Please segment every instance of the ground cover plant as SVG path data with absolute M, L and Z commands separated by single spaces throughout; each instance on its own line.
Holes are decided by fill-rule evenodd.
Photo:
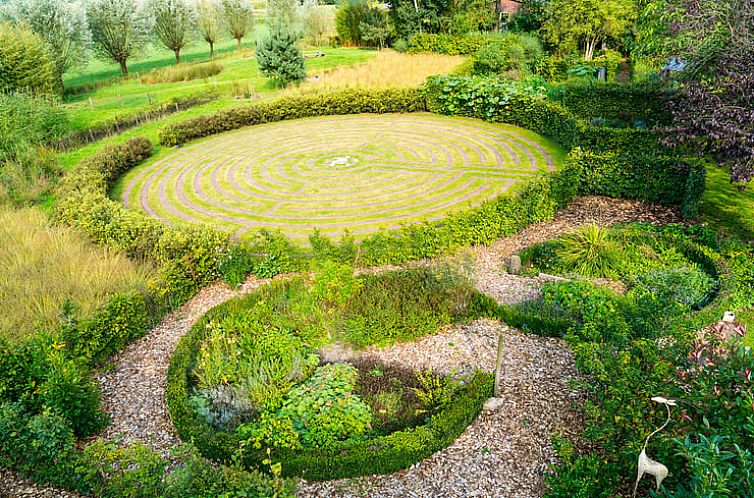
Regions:
M 417 114 L 408 116 L 386 114 L 382 116 L 330 117 L 256 126 L 246 130 L 199 142 L 129 172 L 116 187 L 127 204 L 170 222 L 185 220 L 210 223 L 241 235 L 254 233 L 258 228 L 279 229 L 290 237 L 301 240 L 318 228 L 323 235 L 339 235 L 346 230 L 360 238 L 383 227 L 396 228 L 404 224 L 436 219 L 495 196 L 514 191 L 535 174 L 554 170 L 563 157 L 562 152 L 551 143 L 525 130 L 503 125 L 489 125 L 469 119 L 456 119 Z
M 562 463 L 550 481 L 550 496 L 611 496 L 625 493 L 635 472 L 635 465 L 644 437 L 662 424 L 666 409 L 651 400 L 654 396 L 675 400 L 668 428 L 651 442 L 648 453 L 671 470 L 657 496 L 748 496 L 752 491 L 751 425 L 754 414 L 750 340 L 746 338 L 746 327 L 738 323 L 718 323 L 725 310 L 737 310 L 740 322 L 751 322 L 752 257 L 750 248 L 735 239 L 720 239 L 714 232 L 698 227 L 631 225 L 610 230 L 599 236 L 562 238 L 530 248 L 525 254 L 529 262 L 575 280 L 550 284 L 543 289 L 543 298 L 499 311 L 508 322 L 540 334 L 564 337 L 574 350 L 578 367 L 588 376 L 583 386 L 591 395 L 585 411 L 587 417 L 586 446 L 576 448 L 564 441 L 559 448 Z M 597 259 L 610 265 L 573 266 L 568 258 L 573 244 L 592 247 Z M 610 276 L 605 267 L 615 272 L 612 276 L 623 280 L 624 286 L 598 285 L 590 279 Z M 612 244 L 610 251 L 620 251 L 622 258 L 615 259 L 604 250 L 606 239 Z
M 367 358 L 353 362 L 320 363 L 317 347 L 335 342 L 361 347 L 411 339 L 436 332 L 442 325 L 471 317 L 474 295 L 466 278 L 449 267 L 421 268 L 354 277 L 350 267 L 331 262 L 323 264 L 309 283 L 300 278 L 270 285 L 249 296 L 231 301 L 209 312 L 182 341 L 170 365 L 169 406 L 181 436 L 193 438 L 204 455 L 225 460 L 238 453 L 249 466 L 259 466 L 265 456 L 282 465 L 282 473 L 320 479 L 389 472 L 402 468 L 448 444 L 476 415 L 491 386 L 489 375 L 481 372 L 454 377 L 384 365 Z

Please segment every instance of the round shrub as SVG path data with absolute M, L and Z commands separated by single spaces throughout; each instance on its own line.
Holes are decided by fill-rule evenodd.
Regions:
M 663 300 L 669 300 L 693 309 L 698 309 L 706 304 L 715 288 L 715 281 L 708 275 L 697 268 L 688 266 L 689 267 L 679 267 L 659 270 L 639 275 L 636 280 L 637 286 L 656 295 Z
M 15 25 L 8 22 L 0 24 L 0 94 L 20 91 L 39 94 L 46 93 L 53 93 L 56 87 L 55 71 L 53 62 L 49 58 L 48 52 L 43 40 L 24 25 Z

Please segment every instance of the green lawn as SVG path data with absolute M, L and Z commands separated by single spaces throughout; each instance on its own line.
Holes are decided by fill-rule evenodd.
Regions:
M 279 90 L 273 87 L 268 79 L 260 74 L 252 50 L 253 42 L 247 41 L 241 51 L 235 50 L 235 40 L 228 40 L 218 43 L 215 61 L 223 67 L 223 71 L 213 77 L 182 82 L 151 84 L 143 83 L 139 76 L 153 69 L 175 65 L 173 52 L 152 47 L 144 59 L 128 66 L 131 74 L 128 78 L 121 80 L 116 65 L 95 61 L 81 74 L 69 74 L 65 81 L 67 87 L 74 91 L 66 95 L 64 105 L 75 128 L 84 129 L 113 121 L 115 118 L 134 114 L 180 97 L 216 95 L 225 103 L 237 103 L 245 94 L 254 93 L 256 98 L 267 98 L 276 94 Z M 374 56 L 374 51 L 344 48 L 340 49 L 323 48 L 326 57 L 306 59 L 308 72 L 316 72 L 324 69 L 363 62 Z M 182 65 L 202 61 L 210 61 L 207 44 L 196 42 L 182 56 Z M 75 88 L 88 85 L 92 87 L 87 92 L 76 92 Z M 305 49 L 304 54 L 314 51 Z M 101 85 L 94 88 L 93 83 Z
M 516 191 L 535 173 L 553 168 L 563 160 L 563 150 L 530 131 L 509 125 L 487 123 L 477 120 L 419 113 L 408 115 L 357 115 L 305 119 L 256 126 L 201 140 L 178 150 L 162 149 L 156 157 L 126 174 L 113 191 L 113 196 L 166 221 L 205 222 L 240 234 L 253 232 L 258 228 L 278 228 L 294 239 L 303 240 L 316 227 L 326 235 L 337 236 L 348 230 L 358 236 L 383 228 L 396 228 L 404 224 L 436 219 L 500 194 Z M 331 163 L 341 157 L 344 164 Z
M 750 182 L 746 190 L 742 191 L 730 183 L 728 170 L 710 165 L 707 172 L 707 188 L 703 198 L 702 209 L 703 220 L 722 232 L 737 236 L 742 239 L 749 241 L 754 241 L 754 181 Z

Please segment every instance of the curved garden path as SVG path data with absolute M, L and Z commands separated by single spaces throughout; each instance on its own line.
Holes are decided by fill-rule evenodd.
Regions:
M 565 380 L 576 375 L 570 352 L 562 341 L 525 335 L 496 322 L 480 320 L 414 342 L 361 353 L 384 355 L 385 359 L 417 366 L 493 369 L 497 334 L 502 331 L 505 337 L 505 381 L 502 395 L 507 401 L 499 411 L 483 414 L 449 447 L 406 470 L 389 475 L 320 483 L 302 483 L 300 496 L 422 496 L 431 497 L 480 496 L 539 497 L 547 467 L 554 457 L 549 443 L 551 434 L 569 432 L 578 427 L 578 411 L 572 408 L 578 397 Z M 140 441 L 164 453 L 177 442 L 165 402 L 166 374 L 172 352 L 181 336 L 209 309 L 233 297 L 253 291 L 267 281 L 251 278 L 236 291 L 220 283 L 204 289 L 180 309 L 168 316 L 148 334 L 111 358 L 97 375 L 103 394 L 103 405 L 113 422 L 102 435 L 108 440 Z M 509 275 L 505 270 L 505 259 L 523 248 L 592 223 L 604 226 L 615 223 L 637 221 L 665 224 L 681 220 L 674 209 L 600 197 L 581 197 L 557 214 L 553 220 L 535 224 L 490 246 L 470 249 L 475 261 L 476 287 L 501 302 L 512 303 L 527 299 L 542 286 L 540 279 Z M 32 486 L 24 481 L 14 485 L 5 472 L 0 472 L 0 491 Z M 42 487 L 41 491 L 9 496 L 73 496 L 65 494 L 46 494 Z

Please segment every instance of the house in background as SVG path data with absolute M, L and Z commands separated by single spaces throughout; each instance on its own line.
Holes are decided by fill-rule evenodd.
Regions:
M 523 0 L 496 0 L 495 3 L 496 10 L 498 17 L 498 27 L 501 28 L 505 26 L 513 15 L 517 14 L 521 6 Z

